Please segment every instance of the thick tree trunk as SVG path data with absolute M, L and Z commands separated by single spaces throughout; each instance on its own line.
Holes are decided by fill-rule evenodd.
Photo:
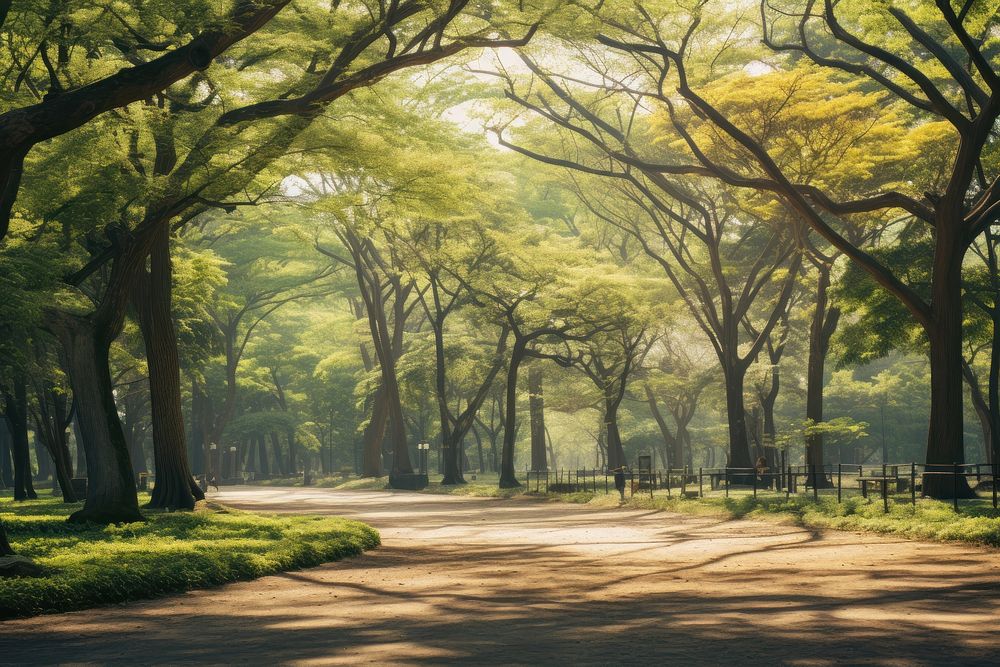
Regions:
M 606 399 L 606 407 L 604 421 L 607 434 L 608 468 L 615 469 L 628 464 L 624 453 L 619 429 L 617 421 L 617 417 L 620 401 L 610 397 Z
M 376 389 L 372 402 L 372 415 L 364 431 L 362 441 L 362 477 L 379 477 L 383 475 L 382 450 L 382 443 L 386 427 L 387 415 L 387 405 L 384 392 L 381 385 Z
M 49 326 L 60 339 L 64 366 L 70 379 L 76 403 L 76 415 L 86 454 L 88 477 L 88 493 L 84 508 L 70 516 L 70 522 L 92 521 L 100 523 L 144 521 L 139 511 L 131 463 L 114 398 L 108 363 L 109 343 L 98 336 L 90 319 L 58 311 L 49 311 Z
M 8 394 L 6 398 L 6 411 L 8 427 L 12 437 L 12 447 L 14 475 L 14 488 L 13 495 L 15 500 L 38 499 L 32 485 L 32 474 L 28 434 L 27 407 L 27 396 L 24 377 L 14 377 L 13 394 Z
M 148 365 L 154 460 L 156 480 L 148 506 L 152 508 L 178 510 L 193 510 L 196 499 L 203 499 L 204 495 L 193 481 L 187 455 L 186 435 L 182 409 L 179 362 L 176 334 L 171 311 L 172 272 L 170 256 L 169 225 L 160 225 L 157 229 L 150 255 L 150 270 L 140 276 L 139 283 L 144 283 L 144 289 L 137 289 L 134 294 Z
M 530 419 L 531 469 L 537 471 L 548 471 L 546 452 L 544 412 L 543 375 L 537 364 L 531 364 L 528 369 L 529 411 Z
M 392 473 L 397 474 L 409 474 L 413 472 L 412 464 L 410 459 L 406 432 L 399 387 L 395 369 L 394 361 L 382 367 L 382 374 L 388 418 L 386 430 L 392 454 Z
M 752 467 L 747 431 L 744 398 L 744 389 L 745 371 L 741 365 L 737 363 L 724 368 L 727 414 L 729 437 L 729 467 L 748 468 Z
M 525 343 L 516 340 L 512 353 L 506 381 L 505 400 L 504 438 L 502 443 L 499 488 L 516 488 L 522 486 L 516 477 L 514 462 L 514 451 L 516 432 L 515 426 L 516 416 L 516 396 L 519 366 L 525 355 Z
M 931 317 L 927 331 L 930 347 L 931 389 L 931 411 L 925 464 L 928 471 L 945 472 L 952 470 L 952 465 L 965 463 L 964 448 L 962 350 L 962 284 L 961 265 L 965 247 L 961 239 L 962 227 L 948 224 L 938 224 L 937 243 L 931 291 Z M 944 474 L 924 475 L 923 484 L 923 495 L 935 498 L 971 498 L 976 496 L 965 478 Z

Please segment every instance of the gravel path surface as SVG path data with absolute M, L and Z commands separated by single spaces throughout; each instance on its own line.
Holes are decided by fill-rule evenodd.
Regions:
M 927 543 L 840 532 L 814 532 L 797 527 L 752 521 L 723 521 L 650 511 L 604 509 L 523 499 L 495 500 L 421 494 L 225 486 L 214 498 L 231 505 L 261 511 L 337 514 L 366 521 L 381 530 L 384 547 L 358 558 L 311 569 L 139 603 L 0 623 L 0 663 L 425 664 L 602 664 L 639 663 L 840 665 L 1000 664 L 1000 552 L 961 545 Z

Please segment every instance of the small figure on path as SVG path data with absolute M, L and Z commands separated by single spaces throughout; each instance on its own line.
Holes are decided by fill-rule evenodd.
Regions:
M 614 470 L 614 480 L 615 488 L 620 492 L 621 502 L 625 502 L 625 493 L 626 483 L 625 478 L 626 466 L 622 465 L 615 469 Z

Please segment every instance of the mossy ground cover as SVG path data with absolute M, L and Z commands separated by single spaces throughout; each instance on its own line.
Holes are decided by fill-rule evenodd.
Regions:
M 67 524 L 65 518 L 80 505 L 66 505 L 44 496 L 36 501 L 13 503 L 8 495 L 0 497 L 0 515 L 15 551 L 32 559 L 45 570 L 43 577 L 0 579 L 0 618 L 64 611 L 162 595 L 301 568 L 356 555 L 379 544 L 379 533 L 364 523 L 332 517 L 255 514 L 202 503 L 195 512 L 173 513 L 143 510 L 148 522 L 107 526 Z

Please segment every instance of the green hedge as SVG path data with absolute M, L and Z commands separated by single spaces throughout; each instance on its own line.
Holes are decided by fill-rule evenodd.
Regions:
M 65 518 L 80 506 L 70 506 L 48 499 L 14 504 L 7 498 L 0 500 L 0 513 L 14 550 L 45 568 L 44 577 L 0 579 L 0 618 L 64 611 L 157 596 L 311 566 L 357 554 L 380 545 L 378 532 L 363 523 L 332 517 L 253 514 L 215 506 L 190 513 L 145 512 L 149 522 L 111 526 L 81 526 L 65 523 Z

